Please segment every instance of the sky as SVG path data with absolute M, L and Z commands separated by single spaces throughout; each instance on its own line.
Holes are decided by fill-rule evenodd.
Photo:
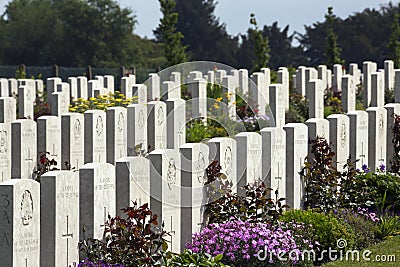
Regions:
M 289 0 L 218 0 L 215 13 L 222 23 L 225 23 L 228 33 L 232 35 L 236 35 L 240 33 L 245 33 L 250 26 L 249 22 L 250 14 L 255 13 L 258 25 L 270 25 L 277 20 L 279 26 L 283 29 L 286 25 L 290 26 L 289 31 L 304 32 L 304 25 L 310 25 L 315 22 L 324 20 L 324 16 L 329 6 L 332 6 L 335 14 L 340 17 L 344 18 L 358 11 L 362 11 L 366 8 L 379 8 L 382 4 L 390 2 L 390 0 Z M 143 37 L 153 38 L 154 36 L 152 31 L 157 27 L 161 14 L 158 0 L 116 0 L 121 6 L 130 8 L 136 15 L 138 23 L 134 32 Z M 4 13 L 4 6 L 10 1 L 6 0 L 0 0 L 0 13 Z M 397 0 L 392 3 L 400 2 Z

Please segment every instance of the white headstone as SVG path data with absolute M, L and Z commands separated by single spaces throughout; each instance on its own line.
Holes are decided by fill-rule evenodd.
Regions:
M 71 169 L 75 169 L 76 170 L 81 167 L 84 163 L 84 116 L 79 113 L 66 113 L 61 116 L 61 131 L 62 135 L 61 142 L 61 165 L 62 169 L 69 169 L 67 165 L 70 165 Z
M 209 163 L 208 159 L 209 153 L 207 145 L 200 143 L 188 143 L 180 146 L 181 164 L 181 188 L 182 192 L 181 217 L 182 226 L 181 231 L 182 239 L 182 243 L 190 241 L 193 233 L 199 232 L 203 226 L 204 213 L 207 202 L 207 194 L 204 185 L 207 180 L 206 169 Z
M 11 123 L 0 123 L 0 183 L 6 180 L 11 179 Z
M 243 96 L 248 95 L 249 91 L 249 83 L 248 70 L 246 69 L 239 69 L 239 87 Z
M 330 142 L 332 142 L 331 149 L 335 154 L 333 158 L 333 166 L 339 171 L 344 171 L 344 165 L 346 164 L 349 157 L 349 133 L 350 135 L 349 126 L 349 119 L 346 115 L 342 114 L 334 114 L 327 117 L 329 124 L 329 133 L 330 131 L 329 138 Z
M 146 104 L 147 102 L 147 89 L 146 85 L 142 84 L 134 84 L 132 87 L 132 96 L 137 97 L 137 103 L 140 104 Z
M 57 77 L 53 77 L 51 78 L 47 78 L 46 83 L 46 88 L 47 94 L 49 97 L 53 93 L 57 91 L 57 85 L 61 83 L 62 83 L 62 79 Z
M 138 205 L 140 206 L 146 203 L 150 203 L 150 161 L 146 157 L 138 156 L 136 157 L 127 157 L 121 158 L 116 161 L 116 195 L 117 215 L 122 215 L 121 209 L 132 205 L 133 201 L 137 201 Z
M 319 65 L 318 68 L 318 79 L 322 80 L 324 88 L 324 91 L 327 87 L 327 66 L 325 65 Z
M 0 78 L 0 97 L 8 97 L 10 96 L 9 91 L 9 89 L 8 80 L 4 78 Z
M 16 120 L 16 101 L 14 97 L 0 97 L 0 123 L 7 123 Z
M 52 92 L 51 99 L 52 104 L 51 107 L 52 115 L 56 116 L 60 116 L 63 114 L 68 112 L 69 110 L 69 104 L 67 99 L 67 95 L 63 92 L 54 92 L 53 94 Z
M 343 76 L 342 77 L 342 97 L 341 99 L 343 111 L 347 113 L 356 109 L 356 85 L 354 82 L 354 76 L 350 75 L 345 75 Z
M 161 96 L 160 96 L 163 101 L 165 101 L 171 98 L 180 98 L 181 96 L 181 90 L 180 85 L 178 85 L 173 81 L 163 81 L 161 85 Z
M 179 87 L 179 94 L 180 92 L 181 78 L 181 73 L 179 72 L 172 72 L 170 76 L 170 80 L 173 82 L 174 82 L 174 86 L 172 87 L 177 88 Z M 176 95 L 172 96 L 171 94 L 171 97 L 180 97 L 180 94 L 179 95 L 179 96 L 174 96 Z
M 348 118 L 349 116 L 350 128 L 350 137 L 351 143 L 349 151 L 350 156 L 352 161 L 359 160 L 355 163 L 357 168 L 361 169 L 364 164 L 368 165 L 368 116 L 367 111 L 355 110 L 347 113 Z
M 269 86 L 269 106 L 274 117 L 276 127 L 282 128 L 285 124 L 285 101 L 284 96 L 285 92 L 283 88 L 282 84 L 274 84 Z
M 147 103 L 147 142 L 149 147 L 148 151 L 151 151 L 155 149 L 163 149 L 167 147 L 167 129 L 166 120 L 167 108 L 165 102 L 156 101 L 152 101 Z
M 21 118 L 34 119 L 34 109 L 35 93 L 33 88 L 28 86 L 21 86 L 19 87 L 18 88 L 18 107 L 19 111 L 18 118 Z
M 102 90 L 102 86 L 100 86 L 100 84 L 99 80 L 89 80 L 88 83 L 88 98 L 95 98 L 98 93 L 101 88 Z
M 267 104 L 269 104 L 269 92 L 270 88 L 266 86 L 265 76 L 266 75 L 261 72 L 256 72 L 251 75 L 250 89 L 249 94 L 249 99 L 255 102 L 258 106 L 258 110 L 259 110 L 258 114 L 263 115 L 267 114 L 266 113 L 265 109 L 266 109 Z
M 358 64 L 356 63 L 352 63 L 350 64 L 349 65 L 349 73 L 352 77 L 353 75 L 355 85 L 359 85 L 361 81 L 361 73 L 359 69 L 358 68 Z
M 78 98 L 87 99 L 88 99 L 88 84 L 87 77 L 83 76 L 78 76 L 77 79 L 77 94 Z
M 262 137 L 262 177 L 265 181 L 266 186 L 275 190 L 271 192 L 271 197 L 273 197 L 276 190 L 278 191 L 278 198 L 286 198 L 286 133 L 282 128 L 272 127 L 263 128 L 260 132 Z
M 363 62 L 363 84 L 364 108 L 368 108 L 370 106 L 371 98 L 371 75 L 372 73 L 377 71 L 377 64 L 373 62 L 368 61 L 364 61 L 366 62 Z
M 40 116 L 37 121 L 37 151 L 38 153 L 37 158 L 39 163 L 40 157 L 44 152 L 46 155 L 50 160 L 54 160 L 58 163 L 54 167 L 61 169 L 62 164 L 61 159 L 61 118 L 56 116 Z
M 79 228 L 80 232 L 79 236 L 79 240 L 90 238 L 101 239 L 103 238 L 105 223 L 108 219 L 108 216 L 114 217 L 116 214 L 116 198 L 115 167 L 108 163 L 89 163 L 82 166 L 79 170 Z M 85 232 L 82 231 L 84 227 Z
M 391 60 L 386 60 L 384 61 L 385 75 L 385 80 L 384 85 L 385 83 L 385 89 L 389 90 L 393 90 L 394 86 L 394 62 Z
M 341 85 L 342 80 L 342 76 L 344 75 L 343 71 L 342 66 L 341 64 L 335 64 L 333 67 L 333 74 L 334 74 L 333 78 L 333 82 L 332 84 L 334 92 L 341 92 L 342 90 L 342 83 Z
M 107 162 L 113 164 L 119 159 L 127 156 L 127 109 L 123 107 L 112 107 L 107 109 L 106 114 L 106 126 L 107 124 L 106 133 Z
M 264 83 L 264 88 L 267 88 L 268 89 L 271 84 L 271 70 L 268 68 L 261 68 L 261 73 L 265 74 L 264 75 L 264 79 L 265 85 Z
M 160 100 L 160 77 L 155 73 L 151 73 L 149 74 L 148 85 L 148 97 L 150 101 L 156 100 Z
M 281 84 L 282 84 L 283 96 L 285 103 L 285 110 L 289 110 L 289 72 L 287 68 L 285 67 L 280 67 L 277 74 L 278 74 L 278 83 Z
M 78 97 L 78 81 L 76 77 L 69 77 L 68 80 L 70 91 L 70 97 L 74 100 L 76 100 Z
M 106 89 L 110 92 L 114 93 L 114 88 L 115 90 L 114 83 L 114 76 L 110 75 L 105 75 L 104 78 L 104 85 L 105 89 Z
M 104 111 L 98 110 L 89 110 L 84 113 L 84 148 L 84 163 L 106 163 L 106 115 Z
M 69 171 L 50 171 L 41 176 L 40 189 L 41 204 L 40 209 L 42 219 L 40 222 L 41 231 L 40 264 L 41 267 L 61 266 L 70 266 L 79 261 L 79 252 L 78 248 L 79 236 L 79 176 L 77 172 Z
M 182 99 L 177 98 L 173 99 L 166 100 L 167 116 L 167 148 L 173 149 L 177 149 L 186 142 L 186 102 Z
M 308 86 L 307 87 L 308 89 L 307 96 L 309 100 L 309 117 L 312 118 L 324 118 L 324 85 L 321 79 L 313 79 L 308 82 Z
M 306 67 L 302 66 L 299 66 L 296 72 L 296 80 L 297 84 L 296 85 L 297 93 L 302 95 L 303 96 L 307 95 L 306 94 L 306 86 L 305 73 Z
M 387 104 L 384 106 L 387 112 L 387 135 L 386 139 L 387 141 L 386 158 L 387 166 L 387 170 L 391 170 L 391 162 L 393 159 L 395 151 L 394 152 L 393 136 L 394 138 L 392 129 L 394 125 L 394 114 L 399 115 L 400 115 L 400 104 L 396 103 L 390 103 L 392 104 Z
M 284 130 L 286 131 L 286 196 L 286 204 L 292 208 L 297 209 L 303 207 L 304 186 L 300 176 L 300 172 L 304 165 L 305 159 L 307 156 L 308 141 L 307 126 L 301 123 L 289 123 L 284 126 Z
M 0 196 L 1 194 L 0 211 L 1 216 L 0 223 L 0 257 L 2 266 L 40 266 L 40 248 L 41 244 L 40 239 L 40 186 L 38 182 L 30 179 L 13 179 L 0 183 Z
M 153 212 L 159 216 L 159 223 L 164 222 L 164 229 L 171 233 L 170 242 L 169 246 L 170 246 L 172 252 L 179 253 L 183 249 L 181 237 L 181 173 L 180 154 L 178 150 L 168 149 L 156 149 L 149 154 L 150 164 L 150 206 Z
M 321 118 L 310 118 L 312 119 L 308 119 L 305 123 L 307 125 L 308 129 L 308 138 L 311 140 L 316 140 L 318 136 L 319 137 L 325 138 L 328 142 L 329 144 L 329 121 L 325 119 Z M 308 158 L 309 162 L 310 160 L 313 156 L 311 152 L 312 148 L 312 144 L 308 144 Z
M 386 141 L 387 133 L 387 112 L 385 108 L 381 107 L 371 107 L 366 110 L 368 114 L 368 166 L 370 170 L 374 171 L 382 165 L 387 166 L 386 156 L 386 152 L 387 140 Z
M 135 156 L 138 151 L 136 150 L 141 149 L 147 152 L 148 147 L 147 146 L 148 142 L 147 141 L 147 109 L 146 105 L 140 104 L 132 104 L 127 107 L 127 156 Z
M 192 93 L 192 98 L 191 102 L 192 108 L 192 117 L 195 118 L 201 117 L 202 118 L 206 118 L 207 116 L 207 84 L 206 80 L 199 78 L 201 79 L 195 79 L 192 83 L 188 84 L 188 88 Z
M 220 84 L 221 86 L 222 82 L 222 78 L 226 76 L 227 74 L 225 70 L 216 70 L 215 75 L 215 82 L 216 84 Z
M 375 72 L 371 74 L 371 95 L 370 106 L 373 107 L 383 107 L 385 103 L 384 94 L 385 96 L 384 79 L 384 73 L 380 72 Z
M 236 170 L 237 168 L 238 194 L 244 196 L 246 193 L 243 187 L 250 183 L 252 183 L 255 181 L 262 180 L 261 172 L 262 144 L 262 139 L 260 134 L 253 132 L 243 132 L 238 134 L 237 134 L 235 138 L 237 147 L 237 151 L 241 151 L 237 155 Z
M 10 78 L 9 80 L 8 78 L 9 88 L 9 92 L 10 96 L 16 96 L 18 93 L 18 83 L 16 79 L 12 78 Z
M 234 139 L 227 137 L 218 137 L 210 139 L 208 142 L 209 152 L 209 161 L 211 162 L 217 160 L 221 167 L 221 172 L 227 176 L 228 180 L 232 182 L 233 186 L 232 191 L 235 192 L 237 191 L 237 171 L 236 167 L 237 157 L 237 149 L 236 142 Z
M 33 173 L 36 169 L 37 157 L 37 148 L 36 143 L 37 133 L 36 122 L 32 120 L 26 119 L 19 119 L 11 123 L 11 127 L 12 139 L 11 143 L 12 145 L 11 177 L 14 178 L 29 179 L 33 177 Z

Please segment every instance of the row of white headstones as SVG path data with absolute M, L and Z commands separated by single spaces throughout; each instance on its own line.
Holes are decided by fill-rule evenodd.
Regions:
M 243 195 L 241 186 L 264 177 L 268 187 L 276 188 L 289 206 L 301 209 L 303 189 L 299 173 L 310 150 L 307 139 L 322 136 L 333 143 L 335 167 L 341 170 L 348 157 L 359 160 L 357 167 L 367 164 L 372 170 L 389 162 L 393 154 L 391 126 L 393 122 L 392 115 L 400 112 L 400 104 L 387 104 L 372 100 L 366 111 L 355 110 L 355 87 L 364 80 L 364 92 L 370 88 L 371 100 L 385 93 L 382 78 L 387 76 L 385 71 L 369 72 L 376 63 L 364 62 L 364 75 L 352 68 L 355 75 L 342 75 L 340 87 L 336 81 L 335 89 L 345 95 L 344 114 L 331 115 L 326 119 L 318 112 L 323 106 L 323 90 L 328 87 L 330 78 L 319 79 L 319 72 L 329 75 L 329 70 L 320 65 L 317 69 L 299 67 L 294 78 L 298 92 L 306 95 L 310 102 L 310 119 L 305 123 L 285 123 L 285 110 L 288 104 L 289 76 L 286 68 L 279 68 L 278 75 L 279 84 L 270 85 L 269 68 L 250 76 L 254 84 L 248 82 L 246 70 L 231 71 L 230 75 L 221 70 L 208 72 L 206 76 L 210 81 L 219 82 L 233 95 L 239 87 L 240 93 L 247 92 L 259 104 L 270 105 L 276 125 L 262 129 L 260 133 L 244 132 L 232 137 L 213 138 L 206 143 L 185 143 L 186 106 L 184 100 L 180 99 L 180 75 L 172 72 L 170 81 L 160 82 L 156 74 L 151 74 L 148 85 L 135 85 L 134 76 L 121 78 L 122 92 L 129 96 L 138 95 L 139 102 L 126 107 L 112 107 L 105 112 L 98 110 L 87 111 L 83 114 L 65 112 L 59 109 L 51 116 L 42 116 L 35 122 L 33 118 L 33 102 L 23 99 L 28 95 L 36 95 L 35 90 L 40 90 L 40 80 L 20 80 L 18 88 L 18 117 L 27 119 L 17 119 L 16 100 L 11 95 L 10 85 L 7 89 L 8 95 L 0 98 L 0 170 L 1 174 L 0 193 L 0 257 L 8 266 L 68 266 L 79 260 L 77 243 L 84 238 L 102 238 L 106 217 L 121 214 L 121 208 L 128 206 L 135 200 L 140 204 L 147 203 L 165 224 L 165 230 L 172 232 L 170 249 L 178 253 L 190 239 L 192 233 L 201 229 L 203 212 L 207 197 L 204 192 L 205 169 L 211 160 L 218 160 L 224 172 L 234 185 L 233 190 Z M 55 77 L 47 80 L 47 95 L 52 95 L 51 106 L 58 106 L 57 94 L 63 97 L 68 90 L 70 96 L 75 97 L 71 77 L 66 84 Z M 42 151 L 49 152 L 48 157 L 57 161 L 56 167 L 64 170 L 46 172 L 39 183 L 31 179 Z M 189 90 L 194 98 L 206 98 L 206 81 L 200 72 L 190 72 L 189 77 Z M 96 79 L 98 85 L 91 96 L 112 91 L 112 76 Z M 198 105 L 192 105 L 190 112 L 206 116 L 204 101 L 197 101 Z M 148 157 L 136 156 L 138 146 L 146 150 L 149 144 L 150 148 Z M 397 82 L 398 71 L 394 70 L 392 90 L 397 94 Z M 334 66 L 333 82 L 342 69 Z M 164 101 L 147 101 L 147 97 L 164 99 Z M 66 161 L 73 170 L 67 170 Z M 8 79 L 7 86 L 14 80 Z

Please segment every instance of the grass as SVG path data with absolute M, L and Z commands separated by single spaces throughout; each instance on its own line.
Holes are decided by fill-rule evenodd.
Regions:
M 368 248 L 366 248 L 372 252 L 368 257 L 372 260 L 368 261 L 363 260 L 362 253 L 360 251 L 360 261 L 340 261 L 330 262 L 321 266 L 327 267 L 344 266 L 344 267 L 349 266 L 367 266 L 365 267 L 372 266 L 376 267 L 383 266 L 400 266 L 400 235 L 389 238 L 383 242 L 375 245 Z M 381 257 L 382 260 L 384 256 L 389 259 L 389 256 L 392 257 L 389 263 L 389 260 L 385 262 L 378 262 L 374 257 Z M 392 256 L 394 255 L 394 259 Z M 345 258 L 345 256 L 342 257 Z

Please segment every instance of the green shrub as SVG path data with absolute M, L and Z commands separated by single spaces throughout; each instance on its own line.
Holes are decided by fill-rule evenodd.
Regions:
M 377 243 L 378 239 L 375 235 L 375 231 L 377 230 L 377 223 L 372 221 L 362 214 L 356 212 L 352 210 L 344 209 L 339 209 L 331 212 L 331 214 L 345 224 L 348 224 L 353 229 L 355 240 L 355 249 L 362 249 Z
M 214 257 L 208 254 L 204 253 L 194 253 L 190 250 L 186 249 L 180 254 L 168 253 L 165 267 L 173 267 L 177 266 L 188 267 L 200 266 L 221 267 L 229 267 L 229 265 L 224 265 L 221 261 L 224 255 L 220 254 Z
M 147 204 L 138 207 L 136 200 L 132 206 L 122 209 L 124 215 L 111 218 L 110 215 L 108 220 L 105 224 L 104 237 L 102 240 L 94 239 L 85 239 L 79 242 L 79 248 L 81 252 L 81 257 L 95 263 L 100 262 L 111 264 L 121 264 L 125 266 L 139 266 L 144 267 L 157 266 L 161 266 L 161 262 L 168 247 L 166 238 L 169 234 L 163 229 L 163 225 L 158 226 L 157 215 L 152 213 Z
M 339 239 L 343 239 L 347 241 L 346 249 L 350 249 L 355 247 L 355 234 L 349 225 L 344 223 L 340 221 L 331 214 L 327 214 L 319 212 L 312 210 L 296 210 L 292 209 L 283 213 L 283 215 L 279 218 L 283 221 L 288 222 L 293 221 L 297 223 L 304 223 L 307 225 L 312 225 L 315 231 L 315 236 L 307 237 L 308 238 L 315 238 L 317 239 L 312 241 L 318 241 L 320 244 L 321 250 L 328 250 L 330 246 L 331 249 L 337 249 L 337 242 Z

